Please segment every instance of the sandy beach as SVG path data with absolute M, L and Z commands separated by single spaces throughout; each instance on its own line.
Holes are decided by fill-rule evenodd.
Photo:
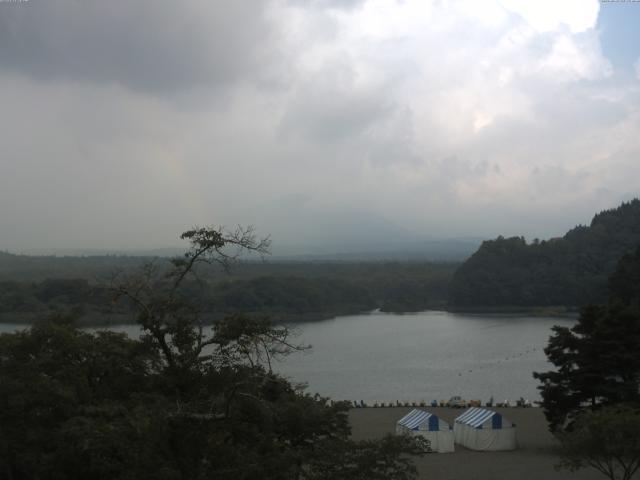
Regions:
M 594 469 L 586 469 L 573 473 L 564 470 L 556 471 L 553 466 L 559 461 L 553 450 L 556 444 L 554 439 L 547 429 L 547 424 L 541 408 L 494 408 L 517 425 L 518 450 L 506 452 L 476 452 L 457 445 L 455 453 L 443 454 L 429 454 L 422 458 L 415 458 L 422 479 L 437 480 L 497 480 L 506 479 L 529 480 L 595 480 L 606 478 Z M 395 422 L 409 411 L 411 407 L 395 407 L 393 408 L 374 408 L 352 409 L 349 414 L 353 438 L 357 440 L 378 438 L 395 431 Z M 454 419 L 465 410 L 439 407 L 424 409 L 437 415 L 445 421 L 452 423 Z

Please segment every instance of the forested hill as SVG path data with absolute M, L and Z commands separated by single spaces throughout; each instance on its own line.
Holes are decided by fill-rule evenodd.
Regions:
M 623 255 L 633 252 L 640 244 L 640 200 L 635 199 L 616 208 L 595 215 L 589 226 L 579 226 L 571 230 L 563 237 L 527 244 L 523 237 L 502 238 L 485 242 L 455 273 L 451 288 L 451 302 L 454 306 L 465 307 L 479 306 L 494 307 L 519 306 L 578 306 L 606 301 L 607 295 L 607 278 L 615 269 L 617 263 Z

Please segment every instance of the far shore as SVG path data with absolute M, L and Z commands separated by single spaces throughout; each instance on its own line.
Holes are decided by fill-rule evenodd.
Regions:
M 500 315 L 511 316 L 515 315 L 522 316 L 530 316 L 559 317 L 578 318 L 580 311 L 580 307 L 554 306 L 525 307 L 513 306 L 488 306 L 460 307 L 450 306 L 444 309 L 444 310 L 450 313 L 461 313 L 475 315 Z
M 576 307 L 519 307 L 515 306 L 503 307 L 456 307 L 439 305 L 440 306 L 416 310 L 408 310 L 380 309 L 361 311 L 311 312 L 300 313 L 252 312 L 240 312 L 247 315 L 271 317 L 279 323 L 301 323 L 323 321 L 351 315 L 363 315 L 377 312 L 404 315 L 408 315 L 430 311 L 437 311 L 458 314 L 475 315 L 544 317 L 577 318 L 580 310 Z M 137 323 L 133 314 L 89 312 L 80 315 L 77 324 L 81 327 L 105 327 L 117 325 L 133 325 Z M 16 312 L 0 314 L 0 324 L 18 324 L 29 325 L 46 318 L 57 315 L 71 313 L 71 312 L 46 311 L 42 312 Z M 231 312 L 216 312 L 203 315 L 204 323 L 211 325 Z

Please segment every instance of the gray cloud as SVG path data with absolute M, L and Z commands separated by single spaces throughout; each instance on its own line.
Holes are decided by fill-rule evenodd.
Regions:
M 288 0 L 289 4 L 301 7 L 330 8 L 338 8 L 349 9 L 354 8 L 363 4 L 367 0 Z
M 289 102 L 280 127 L 283 135 L 296 134 L 301 135 L 317 143 L 336 142 L 345 139 L 353 139 L 361 135 L 378 122 L 390 116 L 394 108 L 393 101 L 382 88 L 361 90 L 351 85 L 341 85 L 342 81 L 333 81 L 340 66 L 328 67 L 322 80 L 311 79 L 303 84 L 300 89 L 293 94 Z
M 83 81 L 102 83 L 117 83 L 136 90 L 162 93 L 178 91 L 200 86 L 218 86 L 249 79 L 267 62 L 265 44 L 269 37 L 269 26 L 263 15 L 265 3 L 251 0 L 177 0 L 31 0 L 23 4 L 0 3 L 0 70 L 24 73 L 38 80 Z

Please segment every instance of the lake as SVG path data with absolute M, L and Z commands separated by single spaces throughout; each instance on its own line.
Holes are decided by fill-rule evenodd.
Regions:
M 512 402 L 521 397 L 534 401 L 538 399 L 537 383 L 532 377 L 532 371 L 544 371 L 550 368 L 543 351 L 554 325 L 571 326 L 576 321 L 565 318 L 459 314 L 432 311 L 407 314 L 375 313 L 338 317 L 331 320 L 293 325 L 298 343 L 313 345 L 310 351 L 294 354 L 273 367 L 294 382 L 308 382 L 308 391 L 337 399 L 360 400 L 370 403 L 396 401 L 426 401 L 447 399 L 454 395 L 486 401 L 492 396 L 497 402 L 508 399 Z M 137 335 L 137 326 L 119 326 L 112 329 Z M 0 331 L 9 331 L 22 327 L 6 324 L 0 326 Z

